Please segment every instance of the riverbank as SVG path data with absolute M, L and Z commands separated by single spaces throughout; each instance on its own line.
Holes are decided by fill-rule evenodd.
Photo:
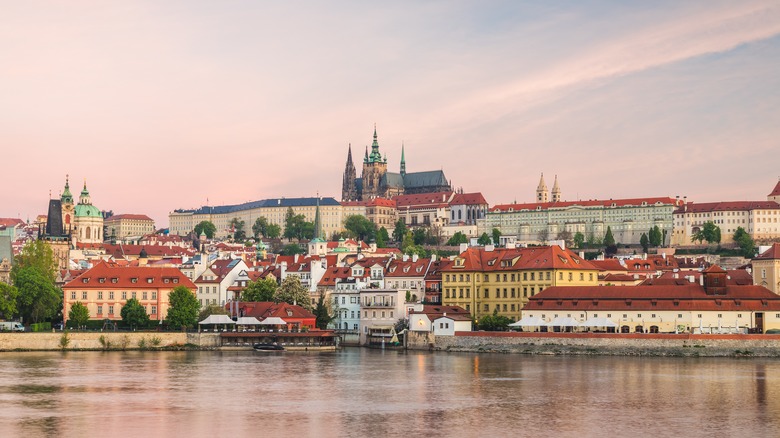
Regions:
M 37 333 L 0 333 L 0 351 L 46 351 L 69 350 L 86 351 L 92 350 L 99 351 L 148 350 L 178 350 L 189 349 L 204 350 L 217 349 L 220 344 L 219 335 L 214 333 L 153 332 L 39 332 Z
M 488 332 L 459 332 L 454 336 L 434 336 L 429 333 L 409 332 L 407 347 L 414 350 L 457 352 L 477 352 L 540 355 L 586 355 L 696 357 L 780 357 L 780 335 L 751 335 L 743 334 L 721 335 L 664 334 L 546 333 Z

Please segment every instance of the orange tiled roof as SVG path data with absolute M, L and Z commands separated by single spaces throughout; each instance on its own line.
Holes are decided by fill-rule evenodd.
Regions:
M 607 200 L 590 200 L 568 201 L 540 203 L 506 204 L 496 205 L 489 210 L 492 212 L 505 212 L 510 210 L 515 211 L 530 210 L 540 210 L 559 209 L 573 206 L 592 207 L 613 207 L 640 206 L 644 203 L 647 205 L 654 205 L 658 203 L 662 204 L 675 205 L 678 201 L 669 197 L 656 197 L 652 198 L 638 198 Z
M 88 289 L 108 289 L 112 288 L 133 289 L 166 288 L 173 288 L 177 286 L 184 286 L 192 290 L 197 287 L 181 271 L 175 268 L 157 267 L 123 267 L 105 262 L 101 262 L 66 284 L 63 288 Z

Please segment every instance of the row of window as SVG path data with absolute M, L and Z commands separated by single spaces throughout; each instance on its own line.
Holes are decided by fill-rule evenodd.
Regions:
M 150 295 L 152 300 L 157 300 L 157 292 L 155 291 L 148 292 L 144 290 L 141 294 L 141 300 L 148 300 Z M 97 291 L 97 300 L 104 300 L 104 291 Z M 109 291 L 107 295 L 109 300 L 115 300 L 115 291 Z M 121 300 L 128 300 L 128 291 L 121 291 Z M 70 296 L 70 300 L 77 300 L 77 291 L 71 291 Z M 81 300 L 88 300 L 88 291 L 82 291 L 81 296 Z M 132 298 L 138 299 L 138 292 L 132 291 L 129 296 Z
M 157 315 L 157 307 L 158 306 L 154 305 L 144 307 L 148 315 Z M 114 305 L 107 305 L 107 311 L 108 309 L 107 315 L 112 316 L 114 315 Z M 97 316 L 101 316 L 104 315 L 103 311 L 104 305 L 97 305 Z M 117 305 L 117 310 L 121 310 L 121 305 Z
M 386 316 L 386 311 L 382 311 L 380 312 L 381 316 L 381 318 L 393 318 L 394 311 L 390 310 L 389 312 L 389 316 Z M 377 318 L 377 312 L 378 311 L 375 310 L 371 311 L 372 316 L 370 317 L 374 318 Z M 364 311 L 364 318 L 369 318 L 368 313 L 369 315 L 369 311 Z M 359 318 L 359 312 L 358 314 L 358 320 Z
M 464 282 L 462 281 L 470 282 L 470 274 L 445 274 L 445 281 L 448 282 Z M 521 277 L 520 275 L 515 273 L 505 274 L 495 274 L 495 282 L 514 282 Z M 522 272 L 522 281 L 536 281 L 537 277 L 536 272 Z M 550 270 L 545 272 L 538 272 L 538 279 L 541 280 L 543 279 L 548 281 L 551 280 L 551 274 Z M 568 281 L 573 281 L 574 277 L 573 272 L 568 272 Z M 560 271 L 558 273 L 558 280 L 564 280 L 564 273 Z M 483 274 L 483 282 L 489 282 L 489 274 Z M 579 280 L 584 281 L 585 277 L 585 273 L 581 272 L 579 274 Z M 588 275 L 588 280 L 593 281 L 594 277 L 591 271 Z

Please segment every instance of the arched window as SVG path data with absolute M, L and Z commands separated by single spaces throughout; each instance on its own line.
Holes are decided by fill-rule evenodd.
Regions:
M 86 227 L 86 239 L 90 239 L 91 237 L 91 229 L 88 225 L 88 227 Z

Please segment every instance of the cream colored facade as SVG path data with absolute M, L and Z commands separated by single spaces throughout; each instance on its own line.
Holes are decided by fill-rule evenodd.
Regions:
M 691 245 L 693 235 L 698 232 L 705 223 L 711 221 L 721 229 L 721 243 L 733 243 L 733 234 L 740 226 L 757 242 L 780 238 L 780 205 L 773 201 L 737 201 L 733 202 L 701 203 L 689 203 L 679 208 L 674 214 L 674 229 L 672 241 L 672 246 Z
M 512 204 L 498 205 L 491 208 L 484 220 L 478 222 L 478 234 L 497 228 L 505 236 L 517 236 L 518 243 L 537 243 L 556 238 L 562 232 L 568 232 L 573 236 L 578 232 L 582 233 L 586 239 L 598 241 L 604 237 L 608 228 L 610 228 L 618 244 L 639 244 L 641 236 L 655 226 L 668 236 L 672 235 L 673 223 L 673 215 L 677 201 L 672 198 L 641 198 L 633 199 L 584 201 L 547 202 L 527 204 Z M 669 236 L 664 243 L 668 243 Z
M 140 237 L 147 234 L 151 234 L 155 232 L 155 228 L 154 221 L 146 215 L 126 214 L 121 214 L 109 217 L 104 220 L 104 225 L 106 229 L 107 237 L 113 237 L 121 239 L 128 237 Z
M 752 260 L 752 272 L 754 284 L 765 287 L 774 293 L 780 295 L 780 244 L 776 243 L 768 250 L 761 254 L 756 258 Z
M 269 223 L 279 225 L 284 231 L 284 221 L 288 208 L 292 208 L 295 215 L 303 214 L 306 221 L 314 222 L 317 207 L 317 198 L 279 198 L 252 202 L 240 205 L 228 206 L 203 207 L 197 210 L 177 210 L 169 214 L 169 226 L 171 234 L 185 235 L 191 232 L 197 224 L 203 221 L 210 221 L 216 226 L 216 238 L 222 238 L 231 234 L 230 225 L 232 219 L 237 218 L 245 223 L 244 228 L 247 234 L 251 234 L 251 227 L 259 217 L 265 217 Z M 319 204 L 322 235 L 329 236 L 336 232 L 343 232 L 343 207 L 332 198 L 321 198 Z

